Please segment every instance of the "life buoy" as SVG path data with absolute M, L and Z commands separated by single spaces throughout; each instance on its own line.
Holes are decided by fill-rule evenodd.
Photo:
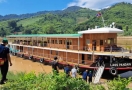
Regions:
M 36 58 L 32 58 L 32 61 L 35 62 L 36 62 Z
M 29 60 L 33 59 L 33 56 L 29 56 Z
M 40 60 L 40 63 L 43 63 L 44 61 L 44 59 L 42 57 Z
M 20 58 L 21 56 L 21 59 L 24 55 L 25 54 L 21 54 Z
M 9 52 L 12 54 L 12 51 Z
M 109 71 L 110 71 L 110 73 L 114 76 L 118 74 L 118 72 L 116 68 L 115 67 L 111 67 Z
M 16 54 L 14 51 L 13 53 L 14 57 Z

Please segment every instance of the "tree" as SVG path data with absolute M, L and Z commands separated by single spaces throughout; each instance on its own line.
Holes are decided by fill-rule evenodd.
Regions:
M 6 32 L 3 27 L 2 29 L 1 27 L 0 32 L 0 36 L 3 37 L 6 35 Z
M 14 21 L 9 21 L 8 24 L 8 26 L 12 28 L 16 28 L 17 26 L 17 25 L 16 21 L 12 20 Z
M 57 33 L 53 26 L 49 26 L 47 29 L 47 34 L 56 34 Z
M 127 32 L 129 28 L 127 24 L 126 26 L 126 30 Z
M 87 16 L 88 20 L 90 17 L 89 13 Z
M 116 27 L 117 28 L 122 30 L 122 26 L 117 24 Z

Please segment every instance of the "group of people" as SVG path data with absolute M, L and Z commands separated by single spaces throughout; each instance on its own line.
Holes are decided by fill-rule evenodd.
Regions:
M 6 78 L 9 66 L 9 63 L 11 67 L 12 65 L 12 64 L 9 52 L 9 49 L 10 48 L 6 47 L 8 43 L 8 41 L 5 37 L 2 41 L 2 44 L 0 44 L 0 66 L 2 78 L 1 79 L 0 84 L 5 84 L 5 82 L 9 79 Z
M 66 64 L 65 68 L 64 66 L 64 72 L 68 78 L 69 77 L 71 76 L 73 78 L 77 78 L 78 74 L 78 69 L 76 65 L 74 65 L 72 69 L 70 69 L 70 65 L 69 64 Z M 85 70 L 82 75 L 82 79 L 86 81 L 87 82 L 91 83 L 92 81 L 92 71 Z M 59 69 L 58 64 L 59 66 L 58 62 L 58 58 L 56 57 L 54 57 L 54 59 L 51 63 L 53 71 L 54 75 L 55 74 L 59 73 Z

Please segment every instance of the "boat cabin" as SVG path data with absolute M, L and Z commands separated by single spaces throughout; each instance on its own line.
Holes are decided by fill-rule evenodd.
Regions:
M 93 63 L 94 60 L 95 62 L 96 57 L 93 57 L 93 52 L 102 54 L 102 52 L 110 52 L 112 51 L 117 52 L 121 50 L 121 47 L 118 47 L 117 44 L 117 33 L 121 33 L 124 31 L 119 29 L 114 28 L 110 28 L 104 27 L 106 28 L 100 28 L 88 30 L 80 31 L 79 30 L 78 34 L 38 34 L 20 35 L 10 35 L 6 37 L 9 39 L 10 47 L 11 50 L 14 50 L 18 52 L 22 52 L 27 55 L 30 56 L 30 55 L 42 57 L 50 59 L 53 59 L 55 55 L 56 56 L 60 58 L 59 59 L 64 61 L 69 62 L 88 65 L 89 63 Z

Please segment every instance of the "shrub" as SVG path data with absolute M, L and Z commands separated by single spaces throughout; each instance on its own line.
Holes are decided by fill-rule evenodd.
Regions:
M 37 75 L 33 72 L 28 73 L 22 72 L 17 73 L 15 74 L 11 72 L 9 72 L 8 75 L 9 80 L 6 84 L 1 87 L 0 86 L 0 90 L 106 90 L 106 85 L 104 88 L 104 86 L 99 84 L 99 85 L 90 84 L 86 83 L 87 82 L 81 79 L 83 78 L 75 78 L 67 77 L 65 74 L 65 73 L 54 74 L 54 75 L 51 73 L 48 74 L 44 73 L 40 73 Z M 116 79 L 109 81 L 111 82 L 106 83 L 108 87 L 108 90 L 122 90 L 126 89 L 127 85 L 129 84 L 132 79 L 131 78 L 127 79 L 123 79 L 119 77 L 118 78 L 114 78 Z
M 131 81 L 132 79 L 131 78 L 125 79 L 127 78 L 123 78 L 117 77 L 119 78 L 115 78 L 115 79 L 110 81 L 108 84 L 108 89 L 111 90 L 125 90 L 127 86 Z
M 68 77 L 63 73 L 58 74 L 53 76 L 50 72 L 50 74 L 40 73 L 40 74 L 36 76 L 34 72 L 30 72 L 32 73 L 23 73 L 23 75 L 20 75 L 19 78 L 16 79 L 11 82 L 9 82 L 2 87 L 1 86 L 1 90 L 89 90 L 90 88 L 88 84 L 84 81 L 82 79 L 76 78 L 72 78 Z

